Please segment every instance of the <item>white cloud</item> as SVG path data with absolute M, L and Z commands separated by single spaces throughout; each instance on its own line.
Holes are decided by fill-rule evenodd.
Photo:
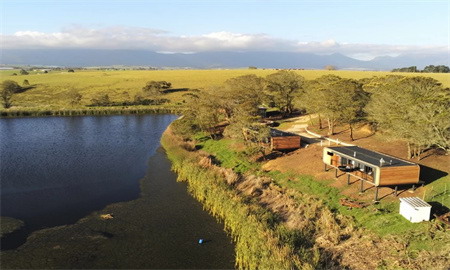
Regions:
M 144 49 L 168 53 L 182 52 L 221 51 L 274 51 L 307 52 L 322 54 L 340 53 L 361 59 L 368 59 L 378 56 L 387 55 L 394 56 L 404 54 L 419 54 L 448 53 L 449 49 L 447 46 L 405 46 L 374 44 L 359 44 L 341 43 L 332 39 L 323 41 L 301 41 L 276 38 L 263 34 L 252 34 L 234 33 L 223 31 L 194 36 L 174 36 L 165 31 L 156 29 L 118 26 L 95 29 L 75 25 L 56 33 L 46 33 L 34 31 L 23 31 L 17 32 L 12 35 L 1 35 L 2 48 L 21 49 L 46 48 L 85 48 L 108 49 Z

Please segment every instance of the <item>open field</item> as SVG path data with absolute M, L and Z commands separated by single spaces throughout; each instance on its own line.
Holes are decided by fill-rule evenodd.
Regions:
M 111 101 L 125 101 L 132 100 L 136 94 L 140 93 L 146 82 L 153 80 L 164 80 L 172 83 L 174 89 L 188 88 L 193 89 L 207 89 L 221 84 L 230 78 L 250 74 L 254 74 L 264 77 L 277 71 L 275 70 L 261 70 L 238 69 L 234 70 L 165 70 L 145 71 L 85 70 L 69 73 L 65 71 L 51 71 L 47 74 L 31 71 L 29 75 L 22 75 L 12 76 L 13 72 L 19 74 L 18 70 L 6 70 L 0 71 L 1 81 L 8 80 L 13 80 L 22 85 L 24 80 L 28 80 L 32 88 L 22 93 L 16 94 L 13 98 L 13 107 L 9 110 L 27 110 L 34 109 L 57 110 L 64 110 L 75 109 L 70 104 L 69 93 L 76 91 L 83 95 L 80 105 L 74 106 L 80 108 L 91 103 L 91 99 L 103 94 L 108 94 Z M 365 71 L 336 71 L 314 70 L 296 70 L 299 74 L 310 80 L 328 74 L 332 74 L 346 78 L 358 79 L 397 74 L 407 76 L 426 76 L 438 79 L 445 87 L 450 87 L 450 74 L 426 73 L 400 73 Z M 163 97 L 171 100 L 171 106 L 182 103 L 184 91 L 169 93 Z

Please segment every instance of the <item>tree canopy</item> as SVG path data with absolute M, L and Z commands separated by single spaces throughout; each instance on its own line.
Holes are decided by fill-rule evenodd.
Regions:
M 362 110 L 367 102 L 368 96 L 362 89 L 362 87 L 360 83 L 354 80 L 348 79 L 344 79 L 334 75 L 326 75 L 308 83 L 305 92 L 302 96 L 302 100 L 301 104 L 311 113 L 317 113 L 327 119 L 328 125 L 328 134 L 330 135 L 334 134 L 334 128 L 337 122 L 348 124 L 352 132 L 352 124 L 356 122 L 362 115 L 363 110 Z M 350 135 L 353 141 L 352 133 Z
M 171 88 L 171 83 L 166 81 L 149 81 L 142 89 L 145 94 L 156 96 L 154 95 L 159 95 L 163 94 L 166 90 Z
M 371 93 L 371 99 L 366 108 L 369 119 L 377 123 L 378 127 L 393 138 L 406 140 L 408 147 L 408 158 L 415 156 L 419 159 L 421 151 L 434 145 L 448 151 L 450 147 L 450 112 L 448 109 L 450 106 L 450 89 L 442 87 L 440 83 L 432 78 L 422 77 L 389 76 L 381 78 L 375 78 L 369 83 L 364 88 Z
M 281 70 L 273 74 L 268 75 L 266 78 L 266 87 L 267 93 L 269 97 L 281 110 L 285 115 L 289 115 L 293 112 L 294 106 L 294 99 L 302 93 L 305 81 L 304 77 L 294 72 L 290 71 Z
M 10 80 L 6 80 L 2 82 L 1 87 L 1 97 L 4 109 L 5 108 L 10 108 L 12 105 L 11 101 L 12 97 L 15 93 L 20 92 L 22 88 L 20 86 L 17 82 Z

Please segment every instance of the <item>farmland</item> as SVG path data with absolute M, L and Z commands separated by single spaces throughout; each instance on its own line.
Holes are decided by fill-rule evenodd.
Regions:
M 136 94 L 140 93 L 146 82 L 154 80 L 159 81 L 164 80 L 172 83 L 172 89 L 208 89 L 222 84 L 228 79 L 244 75 L 253 74 L 263 77 L 276 72 L 276 70 L 263 70 L 238 69 L 234 70 L 163 70 L 145 71 L 89 70 L 77 70 L 73 73 L 65 71 L 52 71 L 48 73 L 32 72 L 28 75 L 22 75 L 12 76 L 13 72 L 19 74 L 17 70 L 0 71 L 1 80 L 13 80 L 21 85 L 27 79 L 31 86 L 29 90 L 15 95 L 12 100 L 13 106 L 10 110 L 59 110 L 80 109 L 91 103 L 91 99 L 96 98 L 100 95 L 108 94 L 111 101 L 120 102 L 132 100 Z M 323 75 L 332 74 L 345 78 L 359 79 L 396 74 L 406 76 L 424 76 L 431 77 L 439 81 L 446 87 L 450 87 L 450 74 L 444 74 L 397 73 L 385 72 L 361 71 L 336 71 L 314 70 L 297 70 L 296 72 L 309 80 L 315 79 Z M 178 91 L 163 96 L 171 101 L 168 106 L 182 105 L 184 91 Z M 83 97 L 78 105 L 70 105 L 70 92 L 79 92 Z

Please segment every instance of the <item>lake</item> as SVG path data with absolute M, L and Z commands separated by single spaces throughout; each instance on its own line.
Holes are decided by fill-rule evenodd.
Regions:
M 26 224 L 24 228 L 5 237 L 1 241 L 2 250 L 16 249 L 21 252 L 21 246 L 32 232 L 42 229 L 74 223 L 93 212 L 101 210 L 112 203 L 125 202 L 123 208 L 129 207 L 122 216 L 122 230 L 127 232 L 126 213 L 133 215 L 133 209 L 145 212 L 139 225 L 143 227 L 145 237 L 142 241 L 152 240 L 151 247 L 145 246 L 147 256 L 142 257 L 137 263 L 135 258 L 125 265 L 113 264 L 102 259 L 102 250 L 94 250 L 97 259 L 87 264 L 78 264 L 88 268 L 109 267 L 130 268 L 232 268 L 234 264 L 233 246 L 230 239 L 223 230 L 223 224 L 217 223 L 214 218 L 204 211 L 199 203 L 189 195 L 185 184 L 176 182 L 176 175 L 170 171 L 170 163 L 160 145 L 161 134 L 177 116 L 171 115 L 122 115 L 115 116 L 59 117 L 0 119 L 0 144 L 1 164 L 0 168 L 1 190 L 1 215 L 23 220 Z M 130 232 L 128 243 L 124 244 L 123 239 L 117 243 L 117 251 L 125 245 L 134 244 L 139 247 L 139 238 L 132 237 Z M 203 246 L 198 244 L 200 237 L 207 240 Z M 107 245 L 114 246 L 115 242 L 111 240 Z M 126 257 L 121 263 L 127 262 Z

